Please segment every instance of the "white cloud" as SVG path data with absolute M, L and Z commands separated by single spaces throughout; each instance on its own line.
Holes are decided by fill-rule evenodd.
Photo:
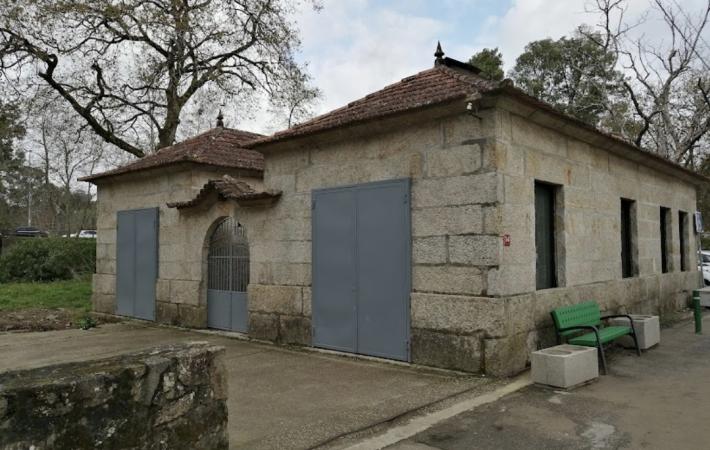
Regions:
M 316 112 L 320 114 L 347 104 L 400 79 L 430 67 L 433 62 L 433 52 L 437 39 L 441 39 L 447 56 L 464 60 L 483 47 L 498 47 L 503 53 L 506 71 L 511 68 L 527 43 L 548 37 L 555 39 L 571 34 L 581 23 L 595 24 L 599 17 L 585 11 L 592 0 L 514 0 L 508 9 L 498 14 L 490 14 L 491 3 L 479 0 L 444 0 L 436 9 L 422 0 L 408 0 L 384 2 L 376 0 L 325 0 L 322 12 L 315 12 L 306 3 L 296 15 L 303 44 L 303 59 L 308 62 L 314 84 L 322 90 L 323 96 Z M 262 132 L 274 132 L 278 126 L 272 123 L 266 107 L 262 107 L 249 119 L 240 117 L 235 126 Z M 650 5 L 651 1 L 629 0 L 626 18 L 634 22 Z M 663 39 L 658 34 L 659 25 L 657 17 L 635 31 L 640 36 L 643 32 L 646 39 Z M 457 10 L 464 17 L 481 10 L 480 21 L 475 25 L 456 19 Z M 683 7 L 692 12 L 702 6 L 706 0 L 683 0 Z
M 323 94 L 315 113 L 320 114 L 345 105 L 372 92 L 433 65 L 435 45 L 438 37 L 446 28 L 445 22 L 434 19 L 401 12 L 383 7 L 375 0 L 325 0 L 322 12 L 315 12 L 309 7 L 304 7 L 297 16 L 304 51 L 303 59 L 308 62 L 313 81 Z M 238 127 L 263 132 L 276 131 L 265 108 L 261 108 L 252 118 L 239 121 Z M 468 55 L 473 47 L 467 47 Z
M 351 3 L 330 1 L 325 4 L 326 13 L 306 15 L 302 24 L 304 48 L 317 49 L 306 54 L 317 86 L 324 92 L 322 107 L 327 110 L 340 106 L 380 88 L 387 84 L 421 70 L 433 62 L 434 42 L 445 26 L 443 22 L 430 18 L 408 15 L 392 10 L 377 7 L 375 2 L 359 1 Z
M 504 56 L 506 69 L 510 69 L 514 64 L 516 58 L 523 51 L 526 44 L 531 41 L 547 38 L 556 39 L 564 35 L 569 35 L 578 24 L 595 19 L 585 12 L 585 0 L 516 0 L 511 8 L 501 17 L 490 20 L 490 30 L 494 36 L 492 45 L 499 47 Z

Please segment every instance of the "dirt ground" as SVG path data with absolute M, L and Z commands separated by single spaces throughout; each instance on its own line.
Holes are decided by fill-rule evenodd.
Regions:
M 0 332 L 24 332 L 49 331 L 70 329 L 79 327 L 79 321 L 83 318 L 74 309 L 54 308 L 31 308 L 12 311 L 0 311 Z M 103 317 L 92 317 L 96 324 L 110 323 L 119 321 L 119 319 L 114 319 L 110 320 Z

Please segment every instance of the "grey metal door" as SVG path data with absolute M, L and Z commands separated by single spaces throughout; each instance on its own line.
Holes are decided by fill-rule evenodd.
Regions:
M 245 227 L 231 218 L 227 218 L 218 224 L 210 237 L 208 259 L 207 301 L 208 311 L 208 327 L 213 328 L 232 331 L 247 332 L 248 328 L 247 291 L 249 280 L 249 250 Z
M 395 180 L 313 191 L 313 342 L 315 346 L 400 360 L 409 360 L 409 297 L 411 289 L 411 236 L 409 190 L 409 180 Z
M 155 320 L 155 291 L 158 272 L 158 208 L 121 211 L 117 212 L 117 244 L 116 253 L 117 265 L 116 270 L 117 314 L 148 320 Z

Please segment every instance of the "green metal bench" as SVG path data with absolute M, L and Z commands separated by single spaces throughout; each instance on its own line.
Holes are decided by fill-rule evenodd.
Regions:
M 641 355 L 631 316 L 623 314 L 617 315 L 601 316 L 599 306 L 594 300 L 582 303 L 558 308 L 552 311 L 551 314 L 556 330 L 558 343 L 562 343 L 564 338 L 568 344 L 592 347 L 597 347 L 602 367 L 603 374 L 607 374 L 607 368 L 603 345 L 608 343 L 622 336 L 631 335 L 635 343 L 637 355 Z M 610 326 L 602 327 L 602 321 L 607 319 L 620 317 L 627 318 L 630 326 Z

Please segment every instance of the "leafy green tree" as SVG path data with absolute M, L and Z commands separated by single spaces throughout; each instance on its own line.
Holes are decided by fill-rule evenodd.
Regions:
M 488 48 L 485 48 L 475 54 L 469 59 L 468 63 L 475 66 L 480 69 L 482 74 L 492 80 L 501 81 L 504 77 L 503 62 L 503 58 L 502 54 L 497 47 L 492 49 Z
M 615 54 L 601 47 L 586 35 L 578 32 L 571 37 L 563 37 L 557 40 L 545 39 L 531 42 L 525 47 L 525 51 L 517 58 L 516 63 L 510 74 L 516 85 L 531 95 L 552 105 L 561 111 L 594 125 L 600 125 L 605 113 L 609 112 L 612 104 L 621 97 L 623 76 L 615 68 L 617 59 Z

